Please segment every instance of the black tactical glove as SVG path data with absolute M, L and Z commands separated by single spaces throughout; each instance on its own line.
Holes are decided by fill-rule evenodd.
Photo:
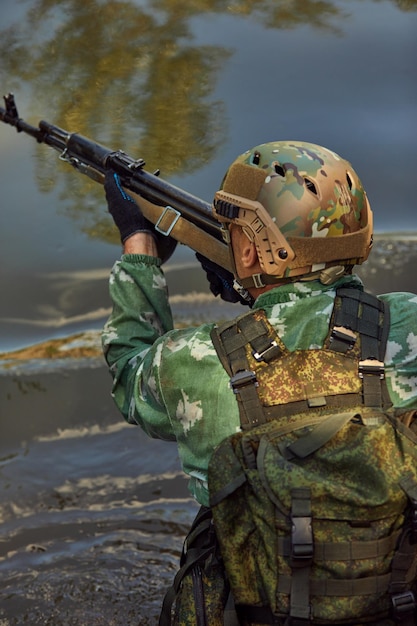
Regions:
M 233 287 L 234 279 L 233 274 L 199 253 L 196 253 L 196 257 L 206 274 L 210 287 L 211 292 L 216 296 L 220 295 L 221 299 L 227 302 L 235 303 L 239 302 L 244 305 L 249 306 L 253 305 L 253 300 L 249 294 L 247 299 L 240 295 Z
M 173 253 L 177 245 L 177 241 L 171 237 L 158 233 L 151 222 L 145 218 L 138 204 L 122 187 L 119 175 L 110 169 L 106 171 L 104 185 L 105 193 L 109 212 L 112 216 L 116 226 L 119 230 L 122 244 L 135 233 L 142 232 L 150 234 L 155 238 L 159 256 L 164 263 Z
M 125 192 L 121 184 L 119 175 L 112 170 L 107 170 L 105 176 L 104 188 L 109 211 L 120 233 L 122 244 L 132 235 L 138 232 L 146 232 L 155 236 L 153 226 L 143 215 L 136 201 L 129 195 Z

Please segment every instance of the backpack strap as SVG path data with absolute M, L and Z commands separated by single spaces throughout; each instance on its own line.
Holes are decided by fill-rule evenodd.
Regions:
M 313 544 L 311 498 L 311 492 L 309 488 L 294 488 L 291 492 L 291 549 L 290 564 L 292 569 L 290 599 L 290 626 L 309 626 L 311 617 L 310 596 L 310 573 L 313 560 L 314 545 Z
M 291 492 L 291 509 L 290 516 L 291 524 L 290 551 L 289 555 L 292 571 L 289 581 L 290 609 L 289 617 L 285 620 L 285 626 L 310 626 L 311 622 L 310 589 L 310 573 L 314 551 L 312 527 L 311 492 L 309 488 L 294 488 Z M 244 624 L 249 623 L 276 625 L 283 625 L 284 621 L 272 613 L 270 607 L 264 606 L 236 605 L 237 614 Z
M 163 602 L 159 622 L 159 626 L 171 626 L 172 622 L 172 608 L 181 586 L 184 577 L 191 572 L 197 566 L 204 563 L 211 556 L 215 556 L 218 550 L 218 546 L 212 522 L 212 513 L 210 508 L 201 506 L 194 520 L 190 530 L 185 540 L 180 561 L 180 568 L 176 574 L 173 583 L 166 593 Z M 195 607 L 197 615 L 204 610 L 204 598 L 200 597 L 195 600 L 200 606 Z
M 406 520 L 393 558 L 391 570 L 391 578 L 388 591 L 391 595 L 392 609 L 392 616 L 395 622 L 404 626 L 415 626 L 417 615 L 417 600 L 415 592 L 410 589 L 415 577 L 417 566 L 417 484 L 412 475 L 406 475 L 399 484 L 408 497 L 409 505 Z

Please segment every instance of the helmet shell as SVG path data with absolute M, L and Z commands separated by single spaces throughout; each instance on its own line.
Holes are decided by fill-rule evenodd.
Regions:
M 237 196 L 247 196 L 245 178 L 250 178 L 251 168 L 256 168 L 264 173 L 264 178 L 256 188 L 251 199 L 260 203 L 281 233 L 290 244 L 299 242 L 299 238 L 319 239 L 329 238 L 328 243 L 332 250 L 323 259 L 324 241 L 308 244 L 310 252 L 316 245 L 316 253 L 310 253 L 307 266 L 304 254 L 298 254 L 299 258 L 303 257 L 303 268 L 297 262 L 297 258 L 286 268 L 285 276 L 292 276 L 313 271 L 319 266 L 326 267 L 340 263 L 345 266 L 363 262 L 368 257 L 372 238 L 372 216 L 366 193 L 360 180 L 350 163 L 331 150 L 312 143 L 296 141 L 277 141 L 258 145 L 237 157 L 228 170 L 222 182 L 221 189 Z M 342 238 L 365 229 L 368 234 L 361 238 L 360 250 L 356 249 L 352 259 L 346 253 L 349 237 L 345 243 L 343 258 L 338 258 L 340 239 L 337 244 L 332 238 Z M 267 268 L 263 268 L 268 273 L 272 273 Z
M 332 237 L 358 231 L 367 224 L 367 205 L 366 194 L 361 182 L 350 163 L 328 149 L 311 143 L 291 141 L 282 141 L 262 144 L 238 157 L 235 162 L 253 165 L 266 171 L 267 176 L 257 199 L 265 208 L 285 236 L 312 237 Z

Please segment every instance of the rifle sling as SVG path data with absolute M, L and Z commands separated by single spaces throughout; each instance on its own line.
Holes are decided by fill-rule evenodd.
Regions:
M 156 205 L 130 190 L 126 191 L 137 203 L 140 207 L 145 217 L 154 224 L 157 224 L 160 219 L 163 224 L 162 231 L 173 238 L 180 243 L 186 245 L 195 251 L 203 255 L 229 271 L 232 269 L 228 248 L 225 243 L 221 241 L 197 226 L 176 210 L 163 206 Z

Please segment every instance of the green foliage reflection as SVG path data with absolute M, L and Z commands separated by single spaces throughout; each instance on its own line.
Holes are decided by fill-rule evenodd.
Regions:
M 254 19 L 271 28 L 288 29 L 304 24 L 337 32 L 336 26 L 345 17 L 336 2 L 323 0 L 289 0 L 283 3 L 272 0 L 151 0 L 147 3 L 124 0 L 33 0 L 24 19 L 9 30 L 0 31 L 1 83 L 6 90 L 15 90 L 17 97 L 23 83 L 30 86 L 33 101 L 45 120 L 74 132 L 78 132 L 114 149 L 122 149 L 132 156 L 145 158 L 149 170 L 160 168 L 164 177 L 195 171 L 214 159 L 227 130 L 222 103 L 213 100 L 213 92 L 218 72 L 232 52 L 227 46 L 198 46 L 194 44 L 190 22 L 191 18 L 212 14 L 222 14 Z M 55 176 L 58 166 L 66 173 L 69 167 L 59 163 L 55 153 L 39 146 L 36 172 L 41 189 L 48 190 L 55 186 L 57 179 L 62 183 L 62 203 L 74 218 L 90 222 L 85 228 L 93 236 L 115 241 L 114 230 L 105 216 L 102 189 L 79 175 L 74 182 L 74 174 Z M 409 0 L 398 0 L 397 4 L 406 11 L 417 4 Z M 20 111 L 29 121 L 38 122 L 38 118 L 30 120 L 30 112 Z

